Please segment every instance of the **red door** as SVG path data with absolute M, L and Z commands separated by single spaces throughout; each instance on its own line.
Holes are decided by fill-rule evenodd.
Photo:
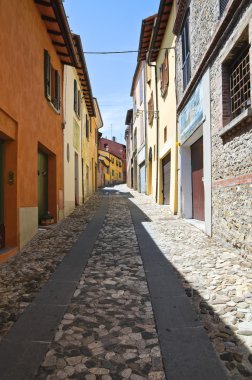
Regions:
M 193 218 L 194 219 L 205 221 L 204 210 L 204 186 L 203 179 L 204 175 L 203 168 L 203 137 L 202 137 L 194 143 L 191 147 L 191 154 L 192 176 L 192 202 L 193 210 L 192 214 Z

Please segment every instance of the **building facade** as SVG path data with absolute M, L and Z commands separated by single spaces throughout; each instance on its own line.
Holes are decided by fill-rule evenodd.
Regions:
M 126 182 L 128 187 L 133 188 L 133 109 L 131 109 L 127 111 L 127 113 L 125 123 L 125 125 L 127 125 L 125 132 L 126 150 Z
M 152 175 L 154 169 L 148 171 L 152 183 L 150 191 L 154 194 L 155 183 L 156 185 L 155 197 L 158 203 L 168 205 L 173 213 L 177 213 L 177 143 L 176 106 L 175 71 L 175 36 L 173 33 L 173 29 L 176 13 L 176 1 L 161 0 L 158 13 L 156 17 L 155 24 L 150 42 L 148 59 L 150 78 L 148 78 L 149 95 L 147 99 L 149 127 L 147 137 L 148 144 L 153 146 L 157 160 L 156 165 L 156 176 Z M 150 130 L 155 128 L 155 133 Z M 153 70 L 153 63 L 155 66 Z M 152 136 L 154 133 L 154 140 Z
M 99 187 L 113 186 L 116 185 L 123 183 L 123 161 L 117 156 L 111 153 L 107 150 L 98 149 L 99 168 L 98 175 L 99 183 Z
M 206 233 L 211 234 L 230 244 L 247 252 L 251 251 L 251 194 L 252 170 L 251 147 L 251 70 L 252 54 L 250 45 L 252 36 L 252 5 L 250 1 L 222 0 L 211 0 L 202 4 L 194 0 L 193 1 L 179 1 L 174 27 L 174 31 L 177 36 L 176 45 L 176 56 L 177 60 L 176 73 L 177 97 L 178 101 L 179 139 L 180 147 L 179 151 L 180 175 L 179 186 L 180 212 L 185 217 L 203 221 Z
M 107 151 L 113 155 L 114 155 L 119 158 L 122 162 L 122 173 L 123 173 L 121 181 L 123 183 L 127 182 L 126 181 L 126 146 L 123 144 L 119 143 L 115 141 L 115 138 L 112 139 L 114 140 L 110 140 L 106 138 L 101 137 L 99 140 L 99 149 Z
M 52 218 L 56 221 L 63 217 L 63 134 L 62 130 L 63 124 L 62 100 L 63 88 L 63 64 L 77 65 L 72 40 L 67 36 L 70 32 L 62 4 L 59 2 L 45 6 L 30 0 L 24 3 L 16 0 L 11 2 L 3 0 L 0 5 L 1 39 L 5 51 L 0 64 L 1 87 L 0 98 L 0 128 L 1 182 L 0 199 L 1 231 L 5 230 L 5 241 L 6 253 L 1 254 L 1 259 L 21 248 L 37 231 L 42 218 L 49 212 Z M 54 24 L 48 22 L 49 17 L 55 19 Z M 56 47 L 61 44 L 62 50 Z

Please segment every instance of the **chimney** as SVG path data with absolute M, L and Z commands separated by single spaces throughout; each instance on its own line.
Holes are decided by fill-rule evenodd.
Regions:
M 116 141 L 116 137 L 114 136 L 113 135 L 112 139 L 115 143 Z

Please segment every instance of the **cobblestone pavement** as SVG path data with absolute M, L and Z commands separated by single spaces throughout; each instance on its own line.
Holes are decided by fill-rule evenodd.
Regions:
M 48 280 L 58 264 L 59 264 L 75 242 L 80 234 L 86 227 L 88 223 L 92 218 L 100 202 L 100 195 L 96 194 L 91 197 L 83 206 L 80 206 L 70 215 L 51 228 L 46 230 L 40 230 L 34 237 L 22 250 L 19 254 L 4 264 L 0 265 L 0 342 L 24 310 L 32 301 L 40 289 Z
M 156 205 L 151 197 L 130 190 L 133 196 L 132 201 L 138 207 L 150 218 L 150 222 L 144 223 L 145 228 L 156 244 L 175 269 L 182 282 L 186 292 L 201 320 L 215 349 L 227 371 L 229 378 L 238 380 L 245 378 L 252 379 L 252 266 L 248 260 L 243 259 L 239 251 L 225 247 L 218 242 L 208 237 L 201 231 L 187 222 L 171 215 L 167 206 Z M 117 187 L 122 191 L 129 191 L 125 186 Z
M 137 380 L 145 379 L 154 380 L 165 379 L 160 350 L 150 299 L 136 237 L 127 203 L 127 198 L 119 195 L 109 196 L 109 210 L 93 251 L 69 306 L 37 375 L 37 380 L 79 379 L 96 380 L 124 379 Z M 198 314 L 229 378 L 233 380 L 252 379 L 252 275 L 251 264 L 243 259 L 238 251 L 224 247 L 187 222 L 171 215 L 168 206 L 157 206 L 152 198 L 131 190 L 123 185 L 114 188 L 121 192 L 131 192 L 132 196 L 130 200 L 146 214 L 145 229 L 170 263 L 181 280 L 192 305 Z M 24 249 L 22 255 L 0 268 L 1 313 L 0 318 L 2 334 L 6 332 L 22 310 L 31 300 L 40 287 L 44 284 L 92 216 L 100 200 L 96 194 L 84 207 L 78 208 L 72 216 L 59 223 L 56 227 L 48 232 L 41 232 Z M 10 278 L 10 271 L 16 272 Z
M 59 327 L 53 342 L 40 369 L 37 379 L 80 379 L 95 380 L 124 379 L 139 380 L 143 379 L 156 380 L 165 379 L 160 351 L 150 299 L 136 237 L 127 203 L 127 198 L 115 195 L 110 197 L 109 210 L 89 261 L 67 311 Z

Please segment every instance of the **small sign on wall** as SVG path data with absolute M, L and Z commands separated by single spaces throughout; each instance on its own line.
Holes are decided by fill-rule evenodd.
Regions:
M 197 87 L 190 98 L 186 105 L 180 114 L 179 118 L 179 122 L 180 142 L 183 144 L 193 133 L 199 126 L 203 120 L 203 90 L 202 81 L 200 81 Z

